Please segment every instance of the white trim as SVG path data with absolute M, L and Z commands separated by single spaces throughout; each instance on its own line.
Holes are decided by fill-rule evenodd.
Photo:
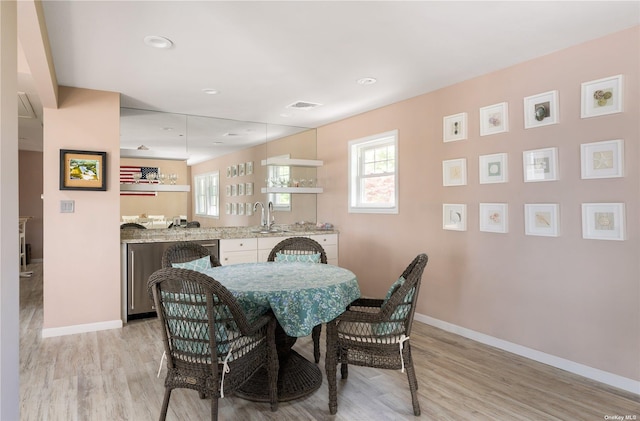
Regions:
M 578 363 L 497 338 L 437 319 L 424 315 L 416 313 L 414 318 L 418 321 L 499 349 L 573 373 L 635 394 L 640 395 L 640 381 L 638 381 Z
M 122 328 L 123 324 L 122 320 L 111 320 L 113 321 L 108 321 L 78 325 L 67 326 L 63 327 L 42 329 L 42 338 L 45 338 L 83 333 L 113 329 Z

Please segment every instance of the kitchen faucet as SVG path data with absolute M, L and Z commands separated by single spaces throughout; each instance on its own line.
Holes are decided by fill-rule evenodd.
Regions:
M 261 227 L 269 229 L 268 228 L 268 220 L 265 220 L 265 208 L 262 202 L 255 202 L 253 209 L 255 213 L 259 204 L 261 208 Z
M 255 213 L 259 205 L 261 208 L 261 227 L 266 230 L 270 230 L 275 223 L 275 217 L 272 215 L 273 211 L 273 204 L 270 200 L 265 208 L 263 203 L 259 202 L 255 202 L 253 209 Z M 265 209 L 266 211 L 266 218 L 265 215 Z
M 270 231 L 275 223 L 275 218 L 273 215 L 273 204 L 270 200 L 268 203 L 267 210 L 267 227 Z

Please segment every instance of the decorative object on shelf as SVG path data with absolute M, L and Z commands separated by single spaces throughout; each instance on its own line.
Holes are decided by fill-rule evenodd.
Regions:
M 83 190 L 106 191 L 106 152 L 100 152 L 72 150 L 60 149 L 60 190 Z
M 581 83 L 581 118 L 587 118 L 623 112 L 623 75 L 618 75 L 611 77 L 605 78 L 587 82 Z
M 467 113 L 461 113 L 457 114 L 443 117 L 443 142 L 449 142 L 462 140 L 467 139 Z
M 559 234 L 559 204 L 524 204 L 525 230 L 525 235 L 538 236 L 557 237 Z
M 479 170 L 480 184 L 501 183 L 506 183 L 508 180 L 508 174 L 507 153 L 497 153 L 499 154 L 483 155 L 479 156 Z
M 238 169 L 238 176 L 244 176 L 245 174 L 245 164 L 243 163 L 241 163 L 237 165 Z
M 246 173 L 246 175 L 252 175 L 253 173 L 253 161 L 249 161 L 245 163 Z
M 559 108 L 558 107 L 558 92 L 554 90 L 524 98 L 524 125 L 525 129 L 550 125 L 558 123 Z
M 171 185 L 175 185 L 176 184 L 178 179 L 178 175 L 174 173 L 172 173 L 168 175 L 168 179 Z
M 508 233 L 508 205 L 505 203 L 480 203 L 479 205 L 480 231 L 486 232 L 503 233 Z
M 443 229 L 448 230 L 463 231 L 467 231 L 467 208 L 466 204 L 443 204 Z
M 582 203 L 582 230 L 583 238 L 587 239 L 610 240 L 614 240 L 621 241 L 625 240 L 625 203 Z
M 587 179 L 624 177 L 624 143 L 622 139 L 616 140 L 611 140 L 581 144 L 581 179 Z
M 508 132 L 508 103 L 505 102 L 500 103 L 480 108 L 480 135 L 483 136 L 495 134 L 504 132 Z
M 524 182 L 534 182 L 558 180 L 558 163 L 557 148 L 553 147 L 549 148 L 525 151 L 523 153 L 523 166 Z
M 443 186 L 461 186 L 467 184 L 466 157 L 458 159 L 446 160 L 442 162 L 443 174 Z
M 158 175 L 158 179 L 160 184 L 165 184 L 167 176 L 163 173 L 159 173 Z
M 149 172 L 147 175 L 147 181 L 148 179 L 150 183 L 155 183 L 158 177 L 156 172 Z

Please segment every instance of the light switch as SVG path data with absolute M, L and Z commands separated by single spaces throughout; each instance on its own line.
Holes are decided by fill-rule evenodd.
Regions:
M 61 200 L 60 203 L 60 213 L 74 213 L 75 201 L 73 200 Z

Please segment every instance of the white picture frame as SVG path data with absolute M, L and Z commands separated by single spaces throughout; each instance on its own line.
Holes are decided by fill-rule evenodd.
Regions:
M 238 203 L 237 210 L 239 216 L 244 216 L 245 214 L 245 207 L 244 203 Z
M 503 102 L 480 108 L 480 136 L 484 136 L 507 132 L 509 131 L 508 112 L 508 102 Z
M 253 173 L 253 161 L 249 161 L 245 163 L 246 175 L 252 175 Z
M 557 124 L 559 121 L 558 94 L 557 90 L 551 91 L 531 96 L 524 98 L 524 125 L 525 129 Z
M 581 144 L 581 179 L 612 178 L 624 177 L 624 143 L 622 139 L 610 140 Z
M 237 186 L 236 184 L 232 184 L 231 187 L 231 196 L 237 196 Z
M 238 170 L 237 165 L 232 165 L 231 168 L 231 175 L 232 177 L 236 177 L 238 173 Z
M 479 203 L 479 223 L 480 231 L 496 233 L 508 233 L 508 204 L 504 203 Z
M 245 215 L 250 216 L 254 215 L 253 214 L 253 203 L 248 202 L 246 203 L 245 204 Z
M 549 148 L 545 148 L 525 151 L 523 153 L 523 172 L 524 182 L 533 182 L 554 181 L 559 179 L 558 170 L 558 151 L 556 147 Z
M 625 203 L 582 203 L 582 233 L 584 239 L 624 241 L 626 237 L 625 228 Z
M 245 184 L 243 183 L 239 183 L 237 186 L 237 195 L 240 196 L 244 196 L 245 194 Z
M 445 160 L 442 162 L 443 176 L 443 186 L 461 186 L 467 184 L 467 171 L 466 158 L 461 158 L 459 159 Z
M 231 195 L 231 185 L 226 185 L 225 187 L 226 193 L 226 197 L 230 197 Z
M 623 112 L 623 74 L 581 83 L 581 118 L 588 118 Z
M 524 204 L 525 230 L 525 235 L 534 236 L 559 237 L 559 204 Z
M 443 142 L 450 142 L 462 140 L 467 139 L 467 113 L 463 113 L 457 114 L 443 117 Z
M 232 171 L 231 166 L 228 166 L 226 169 L 226 177 L 229 178 L 232 176 Z
M 498 153 L 496 154 L 483 155 L 479 156 L 479 184 L 505 183 L 508 182 L 508 158 L 507 153 Z
M 240 163 L 239 165 L 238 163 L 238 176 L 244 176 L 245 174 L 245 165 L 244 163 Z
M 252 182 L 248 182 L 246 183 L 245 184 L 245 195 L 248 196 L 252 196 L 254 188 L 253 190 L 254 183 Z
M 237 215 L 237 207 L 238 209 L 237 203 L 232 203 L 231 206 L 231 215 Z
M 228 201 L 226 204 L 225 202 L 225 214 L 230 215 L 231 213 L 231 205 Z
M 467 208 L 466 204 L 443 204 L 443 230 L 466 231 L 467 229 Z

